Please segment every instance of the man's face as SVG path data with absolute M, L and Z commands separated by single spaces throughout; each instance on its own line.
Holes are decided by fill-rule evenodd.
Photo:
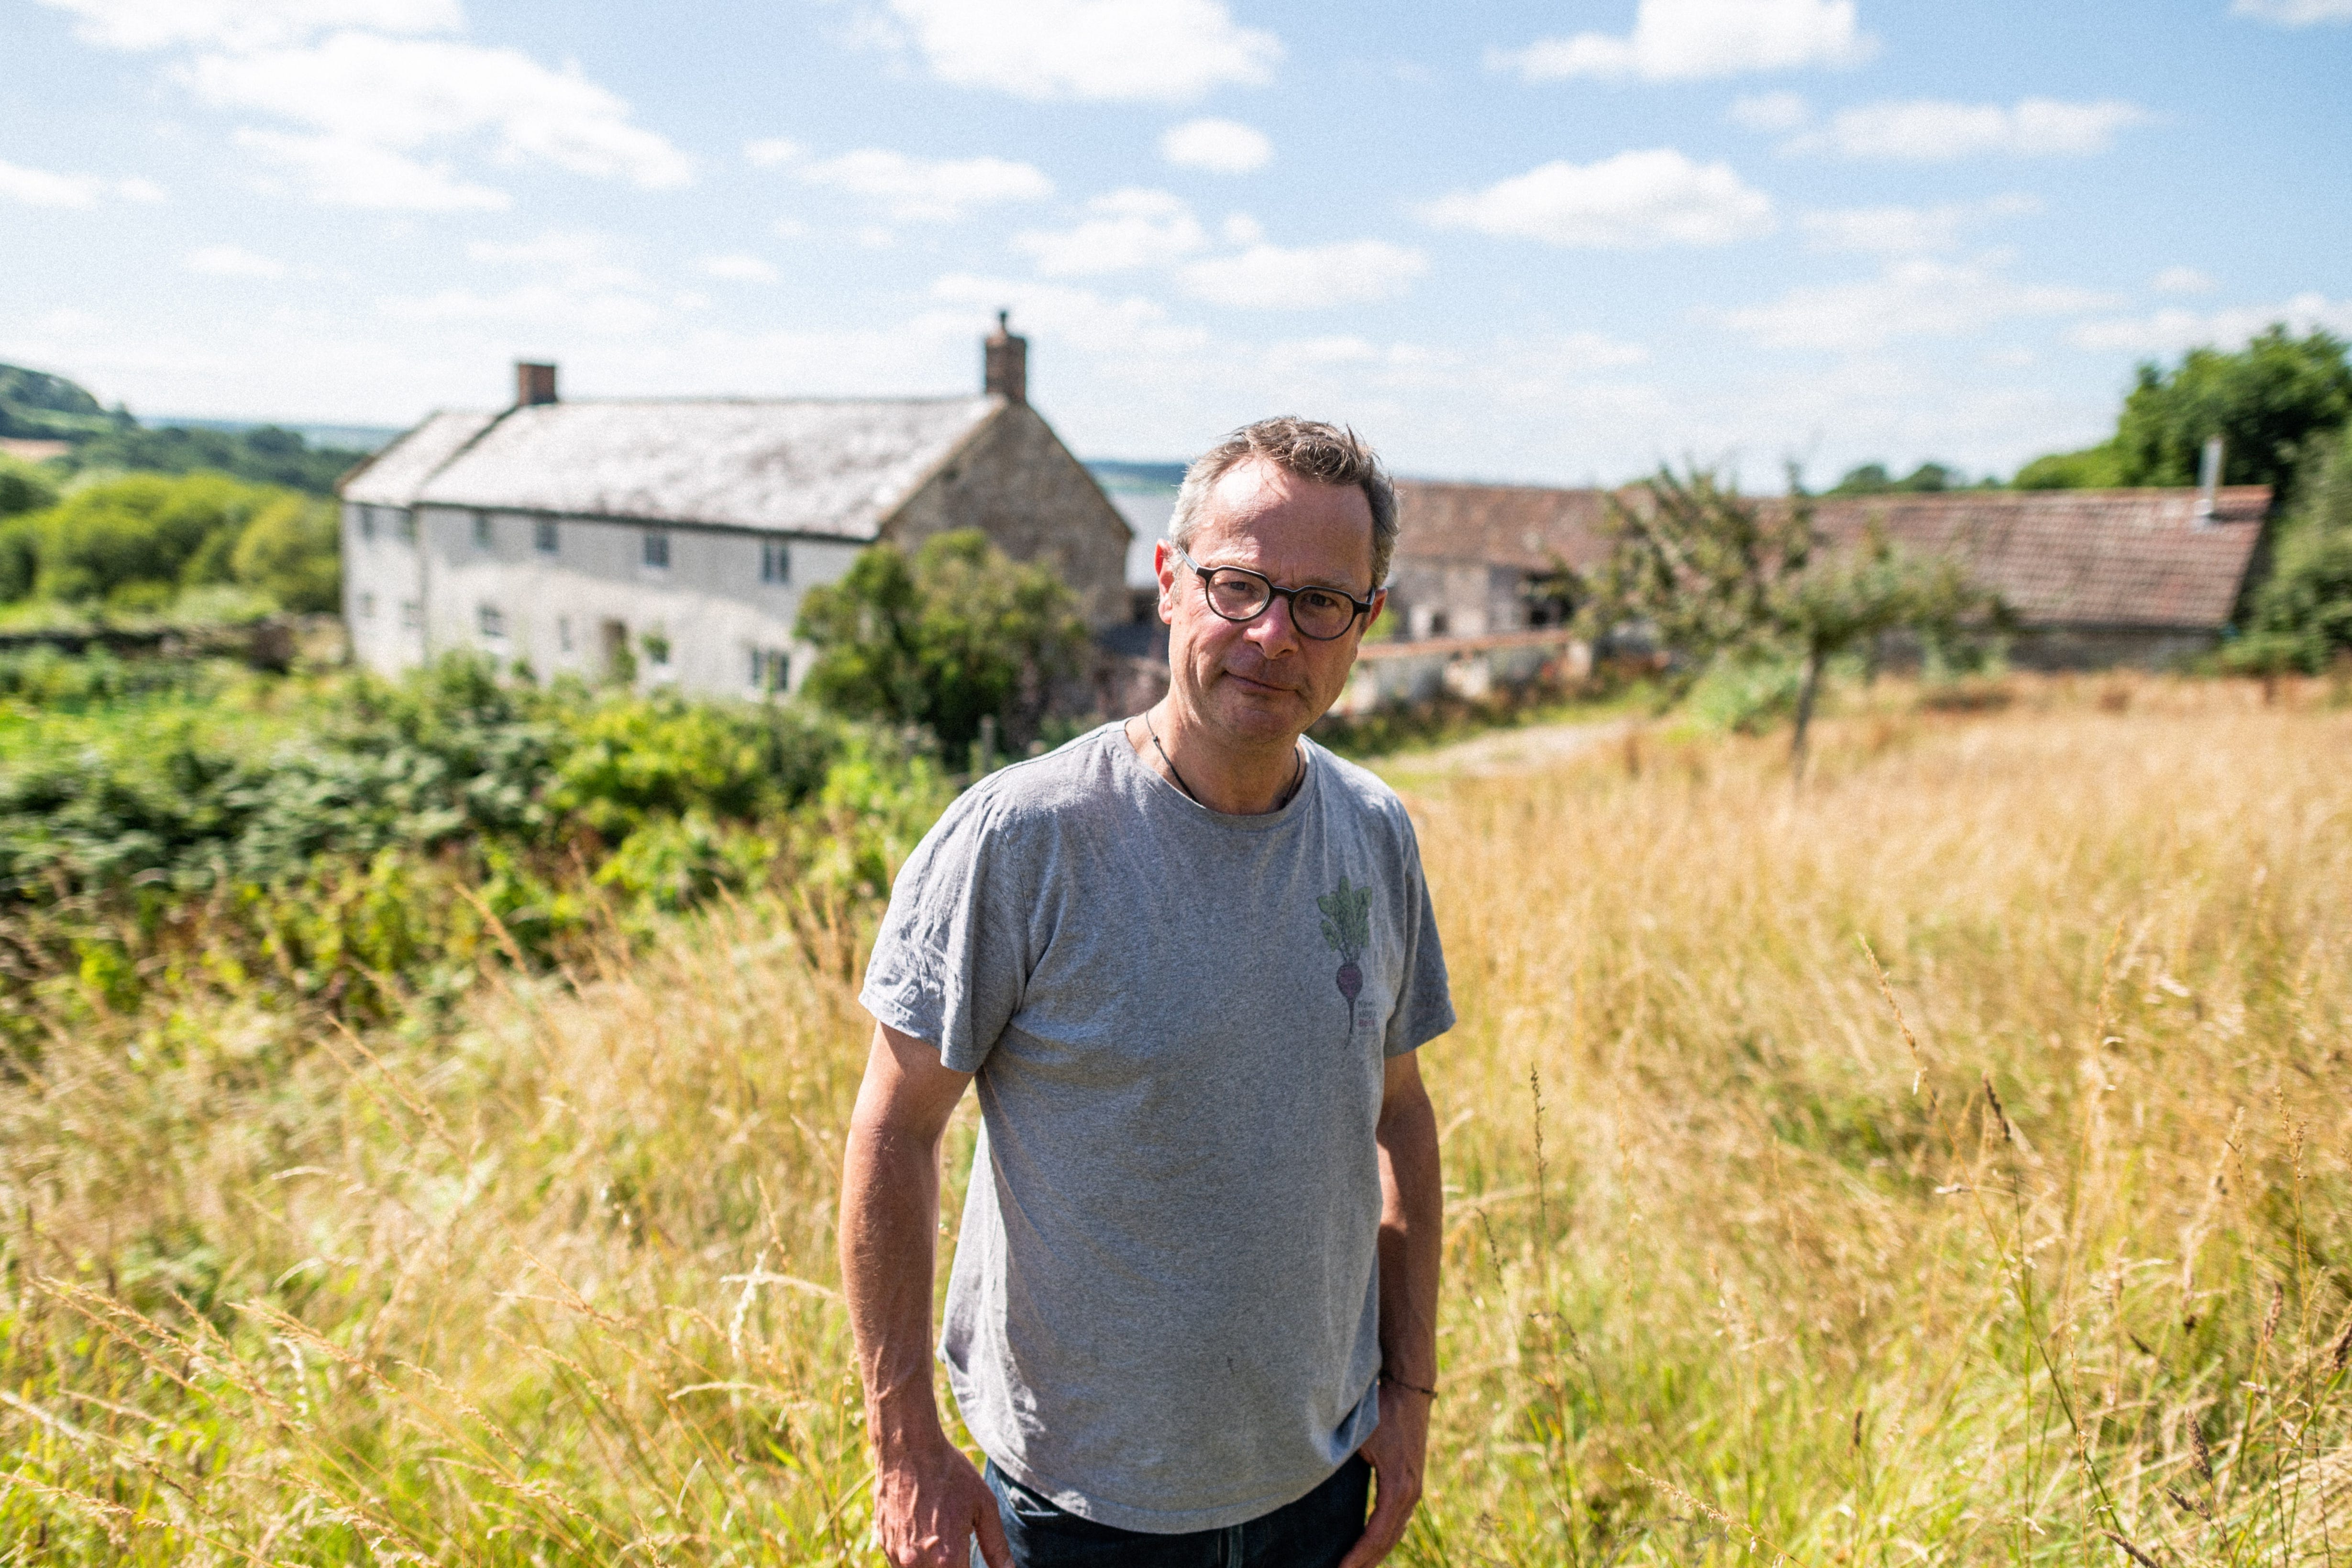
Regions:
M 1227 622 L 1210 609 L 1200 580 L 1165 540 L 1156 549 L 1160 612 L 1171 626 L 1171 679 L 1177 699 L 1196 720 L 1229 740 L 1248 744 L 1289 743 L 1328 708 L 1343 689 L 1362 636 L 1385 600 L 1375 595 L 1373 616 L 1360 616 L 1343 636 L 1325 642 L 1306 637 L 1293 626 L 1288 601 L 1277 596 L 1249 623 Z M 1252 458 L 1231 468 L 1211 488 L 1189 551 L 1201 567 L 1236 566 L 1261 573 L 1279 587 L 1325 586 L 1360 600 L 1371 595 L 1370 506 L 1360 488 L 1323 485 L 1290 475 L 1270 463 Z

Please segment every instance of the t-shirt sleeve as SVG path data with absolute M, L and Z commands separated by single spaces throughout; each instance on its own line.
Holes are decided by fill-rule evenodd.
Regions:
M 1393 1057 L 1413 1050 L 1453 1027 L 1455 1018 L 1442 945 L 1418 851 L 1417 840 L 1409 819 L 1402 819 L 1401 899 L 1400 925 L 1405 934 L 1404 990 L 1389 1018 L 1383 1054 Z
M 859 1002 L 882 1024 L 938 1047 L 943 1066 L 970 1074 L 979 1069 L 1021 1004 L 1031 969 L 1026 910 L 1034 905 L 1020 886 L 1025 858 L 1013 851 L 997 814 L 987 800 L 968 793 L 927 835 L 899 873 L 866 973 Z

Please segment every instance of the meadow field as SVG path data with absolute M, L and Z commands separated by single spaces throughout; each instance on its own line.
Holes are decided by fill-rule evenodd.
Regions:
M 1427 754 L 1389 765 L 1418 820 L 1462 1022 L 1423 1054 L 1447 1154 L 1448 1235 L 1439 1399 L 1427 1503 L 1398 1561 L 1412 1563 L 2352 1563 L 2352 705 L 2326 687 L 2108 678 L 1988 683 L 1957 704 L 1888 683 L 1823 724 L 1801 789 L 1779 739 L 1696 736 L 1636 725 L 1528 771 L 1467 773 Z M 0 1563 L 872 1563 L 859 1405 L 832 1253 L 835 1171 L 868 1026 L 853 1001 L 866 914 L 817 923 L 748 893 L 536 974 L 494 965 L 448 1028 L 341 1027 L 285 1009 L 157 1002 L 55 1034 L 0 1074 Z M 949 1162 L 960 1194 L 971 1143 L 968 1104 Z

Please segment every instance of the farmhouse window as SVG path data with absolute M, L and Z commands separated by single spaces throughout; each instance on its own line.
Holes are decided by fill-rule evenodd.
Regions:
M 422 626 L 422 612 L 420 604 L 416 601 L 402 601 L 400 608 L 400 618 L 402 626 L 405 628 L 415 629 Z
M 365 540 L 373 541 L 376 532 L 374 509 L 363 506 L 357 508 L 360 536 Z
M 472 518 L 472 529 L 474 543 L 478 548 L 488 549 L 492 548 L 494 542 L 493 521 L 488 512 L 476 511 Z
M 484 603 L 478 608 L 478 622 L 480 635 L 487 638 L 502 639 L 506 634 L 506 626 L 502 610 L 495 605 Z
M 774 693 L 785 690 L 789 683 L 789 655 L 784 649 L 753 646 L 749 650 L 749 685 L 754 693 Z
M 659 570 L 667 570 L 671 563 L 669 536 L 665 530 L 647 529 L 643 535 L 642 562 L 646 567 Z
M 790 547 L 787 541 L 771 538 L 761 542 L 761 582 L 771 584 L 788 584 L 791 580 Z
M 404 509 L 394 509 L 395 529 L 401 540 L 412 543 L 415 542 L 416 533 L 414 511 Z
M 657 669 L 665 668 L 669 665 L 672 645 L 666 634 L 657 631 L 646 634 L 641 640 L 648 665 Z
M 554 554 L 559 552 L 559 539 L 556 521 L 550 519 L 542 519 L 536 521 L 534 527 L 534 547 L 539 553 Z

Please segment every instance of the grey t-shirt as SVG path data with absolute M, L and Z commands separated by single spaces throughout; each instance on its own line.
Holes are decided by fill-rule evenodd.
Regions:
M 1119 1528 L 1164 1533 L 1224 1527 L 1286 1505 L 1328 1479 L 1377 1425 L 1379 1183 L 1375 1135 L 1386 1057 L 1412 1050 L 1451 1026 L 1454 1015 L 1412 825 L 1396 795 L 1370 773 L 1308 742 L 1306 780 L 1284 809 L 1264 816 L 1226 816 L 1194 804 L 1137 758 L 1116 723 L 979 783 L 950 807 L 900 871 L 860 998 L 883 1024 L 938 1046 L 947 1067 L 974 1073 L 984 1121 L 951 1277 L 940 1351 L 966 1426 L 999 1467 L 1068 1511 Z

